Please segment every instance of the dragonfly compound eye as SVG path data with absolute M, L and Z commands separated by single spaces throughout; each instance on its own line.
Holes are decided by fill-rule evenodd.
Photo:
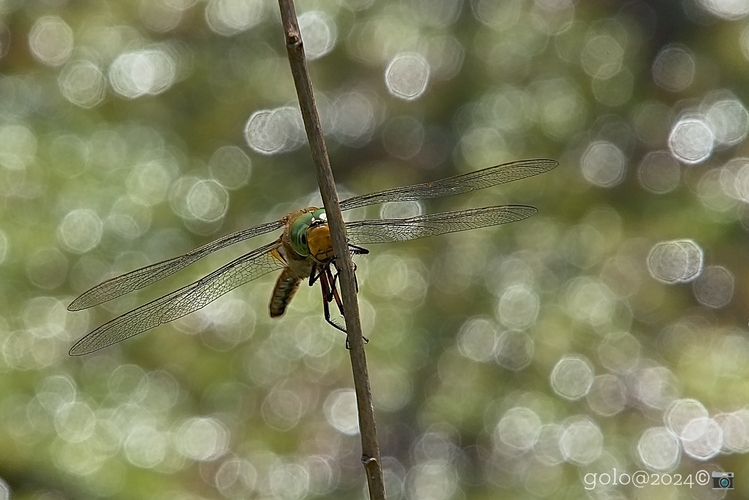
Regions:
M 290 232 L 290 242 L 293 249 L 298 255 L 305 257 L 309 255 L 310 251 L 308 247 L 307 232 L 312 224 L 314 218 L 313 213 L 305 213 L 298 217 L 292 224 Z

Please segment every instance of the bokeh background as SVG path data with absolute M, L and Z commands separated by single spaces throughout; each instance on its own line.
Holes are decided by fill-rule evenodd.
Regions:
M 351 217 L 391 217 L 504 203 L 533 204 L 540 212 L 525 222 L 397 244 L 371 245 L 371 254 L 357 258 L 361 305 L 389 498 L 423 500 L 513 498 L 749 498 L 749 353 L 747 304 L 749 204 L 749 4 L 744 0 L 627 1 L 517 0 L 300 0 L 297 7 L 341 197 L 453 175 L 520 158 L 555 157 L 561 166 L 540 176 L 454 198 L 357 210 Z M 197 313 L 91 355 L 73 359 L 66 352 L 77 339 L 115 315 L 181 286 L 277 236 L 269 234 L 212 256 L 162 283 L 91 310 L 69 313 L 65 307 L 75 296 L 108 277 L 182 253 L 232 231 L 278 218 L 315 200 L 316 181 L 299 116 L 275 3 L 269 0 L 9 1 L 0 7 L 0 499 L 345 499 L 366 497 L 349 364 L 342 335 L 322 320 L 319 290 L 303 286 L 284 318 L 270 320 L 267 310 L 274 274 L 244 285 Z M 735 472 L 736 491 L 716 491 L 704 482 L 714 471 Z M 644 488 L 622 483 L 639 471 L 649 474 Z

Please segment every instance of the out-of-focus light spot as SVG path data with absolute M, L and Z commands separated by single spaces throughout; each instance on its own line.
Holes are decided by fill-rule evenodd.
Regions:
M 310 473 L 306 468 L 298 464 L 279 464 L 270 470 L 268 479 L 271 492 L 274 498 L 293 500 L 301 500 L 307 497 L 310 485 Z
M 705 268 L 697 279 L 693 284 L 693 293 L 700 304 L 714 309 L 718 309 L 726 306 L 732 300 L 734 292 L 734 278 L 731 272 L 723 266 L 710 266 Z
M 715 135 L 716 143 L 726 146 L 730 146 L 738 144 L 745 140 L 749 131 L 749 113 L 741 101 L 735 98 L 717 100 L 709 108 L 706 113 L 706 120 Z
M 36 391 L 36 398 L 42 406 L 51 413 L 55 414 L 63 407 L 73 403 L 76 399 L 77 395 L 77 389 L 73 380 L 67 375 L 53 375 L 44 379 Z
M 353 147 L 359 147 L 369 142 L 377 126 L 378 103 L 375 101 L 375 97 L 370 94 L 355 90 L 339 94 L 334 100 L 335 118 L 333 133 L 337 140 L 343 144 Z
M 184 12 L 191 2 L 177 2 L 169 0 L 141 0 L 138 11 L 141 21 L 151 30 L 162 33 L 167 32 L 176 28 L 182 18 Z
M 54 421 L 57 435 L 66 441 L 74 443 L 83 441 L 87 439 L 93 434 L 96 423 L 96 419 L 93 411 L 87 404 L 80 402 L 75 402 L 59 407 L 55 414 Z
M 426 59 L 418 53 L 400 53 L 393 57 L 385 72 L 385 80 L 386 86 L 389 92 L 396 97 L 409 101 L 417 99 L 422 96 L 426 89 L 429 81 L 430 71 L 430 66 Z
M 123 238 L 130 240 L 136 239 L 144 234 L 150 226 L 152 219 L 151 208 L 136 202 L 127 197 L 123 197 L 116 201 L 112 208 L 111 212 L 105 220 L 105 229 L 112 230 Z
M 739 157 L 728 161 L 721 170 L 719 176 L 720 185 L 724 193 L 734 199 L 745 203 L 749 203 L 749 158 L 743 157 Z
M 550 378 L 550 383 L 552 388 L 557 395 L 569 400 L 577 400 L 587 395 L 594 381 L 594 370 L 592 365 L 588 359 L 578 355 L 566 356 L 559 360 L 552 371 Z
M 69 102 L 80 107 L 87 108 L 92 108 L 103 102 L 106 92 L 106 80 L 104 74 L 93 62 L 80 60 L 71 63 L 65 66 L 58 77 L 58 86 L 62 94 Z
M 126 98 L 133 99 L 147 95 L 158 95 L 169 89 L 175 83 L 177 75 L 177 64 L 171 54 L 161 49 L 149 49 L 132 52 L 123 53 L 114 60 L 109 70 L 109 80 L 113 90 L 118 94 Z
M 668 139 L 668 145 L 671 152 L 674 156 L 684 163 L 691 164 L 695 164 L 703 162 L 711 156 L 715 143 L 715 135 L 709 125 L 701 118 L 685 118 L 678 121 L 673 127 Z
M 534 85 L 534 96 L 537 103 L 538 115 L 539 120 L 546 134 L 555 139 L 560 140 L 566 139 L 578 132 L 584 123 L 587 112 L 586 105 L 587 101 L 583 97 L 577 85 L 568 78 L 559 78 L 541 81 Z
M 384 204 L 380 210 L 380 218 L 385 219 L 397 219 L 413 217 L 421 215 L 424 213 L 424 208 L 422 203 L 418 201 L 405 201 L 403 202 L 388 202 Z
M 0 126 L 0 166 L 4 167 L 11 170 L 23 170 L 36 159 L 37 145 L 37 139 L 33 132 L 25 126 L 10 124 L 8 125 Z
M 730 453 L 745 453 L 749 452 L 749 409 L 744 408 L 732 413 L 724 413 L 714 416 L 715 420 L 720 426 L 723 432 L 723 451 Z
M 123 443 L 123 452 L 127 460 L 135 466 L 147 469 L 152 468 L 163 462 L 166 457 L 168 443 L 164 434 L 155 429 L 152 425 L 144 424 L 136 424 L 130 430 Z
M 421 48 L 430 64 L 431 73 L 436 80 L 448 80 L 454 78 L 459 72 L 463 64 L 465 57 L 465 49 L 459 40 L 452 36 L 442 36 L 432 37 L 424 42 Z
M 111 171 L 123 166 L 128 156 L 129 146 L 120 132 L 106 129 L 96 131 L 87 142 L 89 153 L 89 159 L 91 163 L 105 171 Z
M 607 417 L 615 415 L 624 409 L 627 401 L 625 384 L 616 376 L 609 374 L 604 374 L 595 377 L 589 393 L 587 394 L 586 399 L 589 407 L 597 414 Z
M 678 186 L 681 176 L 681 170 L 679 164 L 671 155 L 664 151 L 655 151 L 647 154 L 640 163 L 638 170 L 638 179 L 642 187 L 651 192 L 658 194 L 664 194 L 673 190 Z
M 89 155 L 90 151 L 86 142 L 82 140 L 79 136 L 70 134 L 62 134 L 53 138 L 49 144 L 47 157 L 53 160 L 53 164 L 51 166 L 57 173 L 66 178 L 74 178 L 86 170 L 89 165 Z
M 448 500 L 455 497 L 459 479 L 458 473 L 450 463 L 444 460 L 429 460 L 414 467 L 409 471 L 407 479 L 407 498 L 417 500 Z
M 125 182 L 129 197 L 135 202 L 150 206 L 156 205 L 164 200 L 171 184 L 172 177 L 169 166 L 160 161 L 155 160 L 134 165 Z
M 10 500 L 11 498 L 11 490 L 9 485 L 1 478 L 0 479 L 0 500 Z
M 384 485 L 387 498 L 394 498 L 398 499 L 405 498 L 405 471 L 403 466 L 392 457 L 385 457 L 383 460 L 383 467 Z
M 350 0 L 346 3 L 346 7 L 350 10 L 355 11 L 359 11 L 364 10 L 370 7 L 376 0 Z
M 749 4 L 744 0 L 698 0 L 698 2 L 703 9 L 715 16 L 723 19 L 733 21 L 741 19 L 749 15 Z
M 194 218 L 207 222 L 214 222 L 224 217 L 228 209 L 229 201 L 228 193 L 219 183 L 209 180 L 201 180 L 194 184 L 187 195 L 186 202 L 187 209 Z
M 323 408 L 326 420 L 328 424 L 339 432 L 345 435 L 355 435 L 359 433 L 357 408 L 356 403 L 356 396 L 353 390 L 349 389 L 335 390 L 326 398 Z
M 421 263 L 415 259 L 408 259 L 389 253 L 385 253 L 376 257 L 368 266 L 367 289 L 381 297 L 397 299 L 409 303 L 421 301 L 427 292 L 427 283 Z
M 662 88 L 674 92 L 679 92 L 684 90 L 692 84 L 696 71 L 696 63 L 694 54 L 687 47 L 677 44 L 671 44 L 664 47 L 655 58 L 652 67 L 653 78 L 656 84 Z
M 257 469 L 248 461 L 234 457 L 230 457 L 220 465 L 214 476 L 214 484 L 217 490 L 226 498 L 247 498 L 251 496 L 251 492 L 255 490 L 258 477 Z
M 534 455 L 543 465 L 552 466 L 558 465 L 564 462 L 564 457 L 559 447 L 560 439 L 564 429 L 560 424 L 546 424 L 541 429 L 536 443 L 533 450 Z
M 449 435 L 450 431 L 446 426 L 443 430 L 436 430 L 428 431 L 422 434 L 411 447 L 411 451 L 412 460 L 422 462 L 420 461 L 441 460 L 448 461 L 454 459 L 460 451 L 453 440 L 453 436 Z M 436 429 L 440 426 L 434 426 Z
M 505 413 L 497 424 L 493 435 L 495 446 L 508 447 L 515 451 L 524 451 L 533 447 L 536 443 L 540 434 L 541 428 L 541 421 L 536 412 L 526 407 L 516 407 L 510 409 Z
M 253 0 L 210 0 L 207 5 L 205 11 L 205 17 L 207 24 L 211 30 L 220 35 L 225 36 L 231 36 L 247 30 L 259 24 L 263 19 L 265 12 L 265 6 L 264 2 Z
M 11 35 L 9 30 L 4 23 L 0 23 L 0 58 L 3 58 L 8 52 L 10 47 Z
M 175 444 L 179 452 L 186 457 L 198 461 L 208 461 L 213 460 L 225 454 L 228 448 L 229 438 L 229 431 L 220 421 L 214 418 L 200 417 L 195 417 L 187 420 L 180 426 L 175 435 Z
M 6 259 L 8 254 L 10 250 L 10 246 L 9 241 L 5 233 L 0 229 L 0 265 L 2 265 Z
M 493 352 L 498 339 L 498 333 L 496 325 L 492 322 L 483 318 L 472 318 L 463 323 L 458 334 L 458 348 L 460 353 L 469 359 L 479 362 L 485 362 L 492 359 Z
M 409 376 L 404 369 L 392 367 L 379 370 L 377 374 L 371 372 L 373 390 L 374 404 L 375 407 L 384 411 L 393 412 L 401 409 L 411 400 L 413 391 L 413 385 Z
M 257 320 L 255 310 L 248 306 L 247 301 L 230 296 L 219 301 L 215 301 L 199 311 L 195 321 L 190 323 L 195 326 L 191 330 L 196 333 L 202 333 L 201 337 L 205 343 L 215 350 L 227 351 L 248 340 L 254 332 L 254 328 Z M 303 339 L 307 344 L 300 344 L 299 348 L 306 348 L 310 350 L 309 343 L 314 343 L 315 336 L 310 335 L 311 338 Z M 189 320 L 191 315 L 184 319 Z
M 179 384 L 170 373 L 163 370 L 147 373 L 139 385 L 137 391 L 132 394 L 133 398 L 137 398 L 143 405 L 152 410 L 157 411 L 167 410 L 174 407 L 180 397 L 180 388 Z
M 688 425 L 692 420 L 704 418 L 708 417 L 708 411 L 702 403 L 694 399 L 677 399 L 670 404 L 664 416 L 665 423 L 671 431 L 683 439 L 685 430 Z
M 632 96 L 634 88 L 634 76 L 628 69 L 624 68 L 610 77 L 602 78 L 597 76 L 593 78 L 592 86 L 594 97 L 600 102 L 605 105 L 613 107 L 620 106 L 628 102 Z
M 301 114 L 298 108 L 289 106 L 278 108 L 274 110 L 263 110 L 254 112 L 247 121 L 244 133 L 246 141 L 249 147 L 258 153 L 266 155 L 272 155 L 292 151 L 300 147 L 304 142 L 304 132 Z
M 424 24 L 433 27 L 443 29 L 455 23 L 461 11 L 463 4 L 463 0 L 415 0 L 410 5 L 419 21 Z
M 89 251 L 99 244 L 102 236 L 102 224 L 101 220 L 96 213 L 91 210 L 85 209 L 78 209 L 68 213 L 58 227 L 57 233 L 59 241 L 69 250 L 76 253 L 84 253 Z
M 412 117 L 398 117 L 391 120 L 385 127 L 382 134 L 383 144 L 388 153 L 402 160 L 409 160 L 416 156 L 421 150 L 424 143 L 425 135 L 424 127 L 421 122 Z
M 488 127 L 472 127 L 464 133 L 460 139 L 459 150 L 468 165 L 475 169 L 482 168 L 489 164 L 495 159 L 508 149 L 503 136 L 498 130 Z
M 475 18 L 486 25 L 498 31 L 502 31 L 512 27 L 519 21 L 523 7 L 523 2 L 519 0 L 513 0 L 502 2 L 497 2 L 493 0 L 473 0 L 471 3 L 472 11 Z
M 120 364 L 111 372 L 107 382 L 110 396 L 114 398 L 123 398 L 132 394 L 143 382 L 145 378 L 144 370 L 140 367 L 133 364 Z M 124 406 L 120 409 L 125 413 L 136 408 L 128 406 Z M 123 419 L 125 417 L 123 412 Z
M 26 272 L 29 279 L 34 285 L 44 289 L 53 289 L 62 284 L 67 274 L 68 262 L 65 256 L 56 248 L 49 248 L 45 249 L 40 249 L 31 254 L 26 260 Z
M 723 432 L 721 427 L 714 419 L 707 417 L 699 417 L 691 420 L 685 425 L 680 436 L 684 453 L 698 460 L 707 460 L 718 454 L 723 444 Z
M 280 430 L 288 430 L 293 428 L 299 423 L 304 411 L 304 403 L 298 394 L 290 390 L 277 388 L 274 388 L 266 397 L 263 402 L 261 408 L 263 418 L 267 425 Z
M 636 365 L 640 358 L 641 350 L 641 346 L 638 340 L 630 332 L 615 332 L 607 335 L 599 344 L 597 352 L 602 365 L 607 369 L 618 374 L 624 375 L 631 371 Z
M 690 239 L 682 239 L 657 243 L 652 247 L 647 258 L 647 266 L 651 276 L 662 283 L 671 284 L 690 282 L 698 277 L 702 271 L 704 262 L 704 253 L 700 246 Z
M 559 35 L 569 30 L 573 24 L 575 19 L 575 3 L 571 0 L 542 0 L 534 2 L 531 13 L 533 24 L 535 28 L 549 36 L 554 36 Z
M 583 69 L 589 76 L 603 79 L 610 78 L 620 71 L 622 64 L 624 53 L 624 49 L 619 42 L 614 37 L 607 35 L 599 35 L 590 38 L 582 49 L 581 60 Z
M 497 311 L 499 319 L 504 326 L 511 329 L 525 329 L 531 327 L 536 321 L 540 307 L 540 300 L 537 293 L 531 288 L 526 285 L 514 285 L 509 287 L 502 293 L 498 302 Z
M 586 149 L 581 158 L 581 170 L 584 178 L 590 183 L 599 187 L 609 188 L 619 184 L 623 180 L 626 169 L 626 159 L 624 153 L 615 145 L 606 141 L 598 141 L 589 145 Z
M 579 465 L 584 465 L 589 464 L 598 458 L 601 454 L 603 450 L 603 435 L 598 425 L 593 421 L 588 418 L 582 417 L 573 419 L 564 426 L 564 430 L 560 437 L 560 449 L 566 461 Z
M 302 36 L 305 53 L 309 60 L 314 60 L 326 55 L 332 50 L 336 43 L 337 39 L 337 28 L 334 20 L 321 11 L 309 11 L 300 15 L 298 19 L 299 26 Z
M 587 322 L 594 326 L 604 325 L 610 322 L 614 314 L 616 303 L 616 299 L 610 288 L 604 284 L 601 280 L 589 277 L 581 277 L 571 280 L 567 287 L 566 296 L 566 307 L 569 314 L 578 320 Z
M 420 31 L 412 29 L 416 21 L 406 13 L 407 6 L 403 9 L 383 10 L 382 14 L 370 16 L 368 20 L 358 23 L 357 28 L 350 32 L 348 39 L 348 48 L 356 58 L 371 66 L 379 66 L 385 61 L 391 59 L 393 55 L 404 47 L 412 47 L 417 48 L 424 39 Z
M 665 427 L 654 427 L 646 430 L 642 435 L 638 441 L 637 448 L 638 458 L 643 465 L 653 470 L 662 471 L 670 470 L 678 464 L 681 451 L 678 438 Z
M 339 462 L 332 455 L 324 454 L 310 454 L 305 456 L 302 462 L 303 467 L 307 470 L 310 478 L 310 486 L 308 495 L 312 497 L 329 497 L 338 485 Z M 386 468 L 393 463 L 385 459 L 384 462 Z
M 533 462 L 530 461 L 523 464 L 522 484 L 526 494 L 531 497 L 540 498 L 552 497 L 565 488 L 565 476 L 563 467 L 551 467 L 541 463 Z
M 209 161 L 209 169 L 213 178 L 227 189 L 234 190 L 242 187 L 247 184 L 250 178 L 252 170 L 252 162 L 248 155 L 240 148 L 236 146 L 222 146 L 216 150 Z
M 533 359 L 535 349 L 535 345 L 533 340 L 527 332 L 507 331 L 501 334 L 496 344 L 494 354 L 495 361 L 504 368 L 513 371 L 519 371 L 529 366 Z
M 712 169 L 706 170 L 697 183 L 697 187 L 696 191 L 699 201 L 706 207 L 714 211 L 727 213 L 733 210 L 737 207 L 737 198 L 726 184 L 727 179 L 730 175 L 726 175 L 726 171 L 724 167 L 723 169 Z
M 56 16 L 45 16 L 38 19 L 31 28 L 29 35 L 29 45 L 32 55 L 38 60 L 44 64 L 52 66 L 58 66 L 64 63 L 73 51 L 74 41 L 73 31 L 63 20 Z
M 749 62 L 749 24 L 747 24 L 743 30 L 740 37 L 740 42 L 739 40 L 741 50 L 745 59 Z
M 22 315 L 23 321 L 27 328 L 27 333 L 38 338 L 64 337 L 66 327 L 65 308 L 62 302 L 52 297 L 37 296 L 30 300 L 23 306 Z
M 530 93 L 524 89 L 511 86 L 505 86 L 489 94 L 482 96 L 478 102 L 471 107 L 472 121 L 491 127 L 495 127 L 501 131 L 516 132 L 525 132 L 534 125 L 537 111 L 536 103 Z
M 678 386 L 677 379 L 672 371 L 662 366 L 652 366 L 636 371 L 633 375 L 632 379 L 635 396 L 643 403 L 651 408 L 662 409 L 668 406 L 672 401 L 678 397 Z
M 633 113 L 632 120 L 636 132 L 637 138 L 645 144 L 654 148 L 661 148 L 668 137 L 673 119 L 671 108 L 663 103 L 656 101 L 645 101 L 635 106 Z
M 105 456 L 87 443 L 67 443 L 58 441 L 53 443 L 50 447 L 50 452 L 55 465 L 59 470 L 82 477 L 91 476 L 100 471 L 104 463 Z M 120 489 L 115 486 L 115 490 Z
M 644 283 L 644 275 L 636 257 L 628 252 L 620 252 L 620 253 L 606 259 L 603 264 L 600 275 L 605 285 L 620 299 L 630 299 L 638 293 Z

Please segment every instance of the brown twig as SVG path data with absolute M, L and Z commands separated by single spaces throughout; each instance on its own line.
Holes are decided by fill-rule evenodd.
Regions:
M 353 263 L 349 252 L 343 219 L 317 111 L 294 7 L 293 0 L 278 0 L 285 34 L 287 52 L 313 159 L 317 168 L 318 183 L 326 212 L 332 237 L 337 266 L 340 271 L 340 283 L 357 402 L 362 448 L 362 462 L 365 468 L 370 495 L 372 500 L 385 500 L 384 483 L 367 367 L 357 299 Z

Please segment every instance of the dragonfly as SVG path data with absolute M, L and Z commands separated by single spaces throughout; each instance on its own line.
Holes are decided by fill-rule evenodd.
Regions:
M 341 316 L 343 309 L 336 282 L 338 275 L 325 209 L 309 207 L 291 213 L 278 220 L 262 224 L 226 235 L 182 255 L 140 268 L 105 281 L 83 293 L 70 303 L 67 310 L 76 311 L 86 309 L 148 286 L 172 275 L 220 249 L 275 230 L 284 229 L 277 240 L 248 252 L 198 280 L 116 317 L 87 334 L 74 344 L 69 353 L 73 356 L 84 355 L 104 348 L 199 310 L 233 289 L 273 271 L 281 270 L 272 292 L 269 309 L 271 318 L 282 316 L 301 283 L 307 279 L 310 286 L 320 282 L 325 319 L 329 324 L 345 332 L 345 328 L 330 316 L 330 305 L 334 300 Z M 358 220 L 345 223 L 351 255 L 367 254 L 368 250 L 360 245 L 405 241 L 520 221 L 536 214 L 537 208 L 526 205 L 501 205 L 400 218 Z M 339 203 L 342 211 L 390 202 L 416 201 L 466 193 L 545 173 L 559 164 L 553 159 L 528 159 L 498 165 L 430 182 L 384 190 L 347 199 Z

